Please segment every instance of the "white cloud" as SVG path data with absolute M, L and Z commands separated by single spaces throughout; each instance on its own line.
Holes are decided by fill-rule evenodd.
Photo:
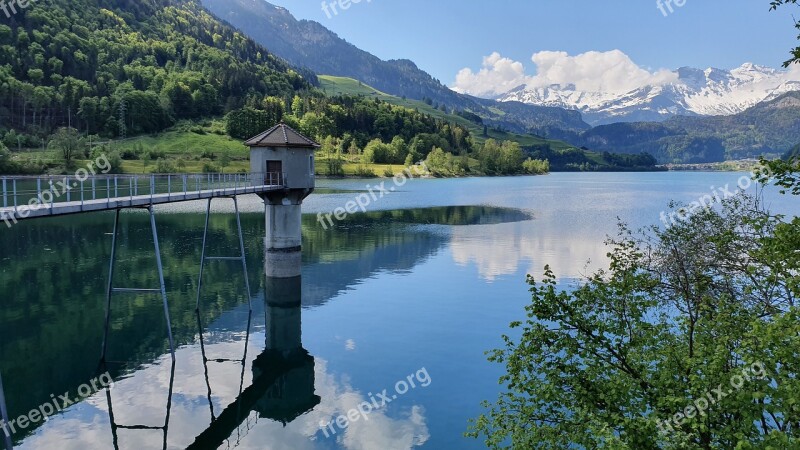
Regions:
M 536 67 L 536 75 L 528 75 L 523 64 L 505 57 L 496 52 L 484 58 L 482 68 L 476 73 L 468 68 L 462 69 L 457 75 L 452 88 L 457 91 L 478 96 L 489 97 L 504 93 L 522 84 L 526 84 L 530 87 L 542 87 L 555 84 L 566 85 L 574 85 L 577 91 L 622 94 L 646 85 L 662 85 L 676 80 L 677 76 L 674 72 L 667 70 L 650 71 L 634 63 L 626 54 L 619 50 L 603 52 L 592 51 L 573 56 L 565 52 L 544 51 L 533 54 L 531 59 Z
M 529 77 L 526 76 L 523 64 L 501 56 L 497 51 L 484 58 L 482 67 L 476 74 L 469 68 L 462 69 L 456 76 L 456 81 L 452 87 L 455 91 L 483 97 L 489 97 L 501 94 L 528 82 Z

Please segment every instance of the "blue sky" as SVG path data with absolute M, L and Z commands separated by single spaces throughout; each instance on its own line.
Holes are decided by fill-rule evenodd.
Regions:
M 610 6 L 622 1 L 507 0 L 479 1 L 460 0 L 364 0 L 329 18 L 322 9 L 320 0 L 271 0 L 271 3 L 286 7 L 298 18 L 318 21 L 353 44 L 384 59 L 408 58 L 446 84 L 451 86 L 459 71 L 466 67 L 478 72 L 484 58 L 495 52 L 512 61 L 520 62 L 528 75 L 536 75 L 536 65 L 530 60 L 533 54 L 542 51 L 563 51 L 571 56 L 590 51 L 620 50 L 639 66 L 653 72 L 663 68 L 674 69 L 680 66 L 734 68 L 747 61 L 777 68 L 788 56 L 788 51 L 796 42 L 797 33 L 793 27 L 792 13 L 800 13 L 800 8 L 786 6 L 783 11 L 769 12 L 769 0 L 689 0 L 665 17 L 657 7 L 656 0 L 627 0 L 624 6 Z

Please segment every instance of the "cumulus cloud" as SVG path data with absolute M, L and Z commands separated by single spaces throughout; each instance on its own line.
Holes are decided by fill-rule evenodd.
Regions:
M 525 73 L 525 68 L 522 63 L 501 56 L 497 51 L 488 56 L 483 58 L 482 68 L 475 74 L 470 68 L 463 68 L 456 76 L 456 81 L 452 87 L 455 91 L 483 97 L 491 97 L 508 91 L 528 82 L 529 78 Z
M 573 85 L 577 91 L 622 94 L 646 85 L 662 85 L 676 80 L 678 75 L 669 70 L 650 71 L 634 63 L 628 55 L 619 50 L 603 52 L 592 51 L 573 56 L 565 52 L 555 51 L 544 51 L 533 54 L 531 61 L 536 65 L 536 74 L 528 75 L 522 63 L 503 56 L 496 52 L 484 58 L 482 67 L 477 73 L 468 68 L 462 69 L 457 75 L 452 88 L 459 92 L 486 97 L 499 95 L 523 84 L 533 87 L 542 87 L 556 84 L 564 86 Z

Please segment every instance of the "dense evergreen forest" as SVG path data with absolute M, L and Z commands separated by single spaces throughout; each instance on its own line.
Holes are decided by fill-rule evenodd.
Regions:
M 43 0 L 13 16 L 8 24 L 0 24 L 0 114 L 4 130 L 22 131 L 23 145 L 38 146 L 39 140 L 57 127 L 70 126 L 85 132 L 112 137 L 160 131 L 172 125 L 176 120 L 218 115 L 270 96 L 292 98 L 295 92 L 308 89 L 315 79 L 311 73 L 301 74 L 240 33 L 219 21 L 193 1 L 153 0 L 138 1 L 116 0 L 87 1 Z

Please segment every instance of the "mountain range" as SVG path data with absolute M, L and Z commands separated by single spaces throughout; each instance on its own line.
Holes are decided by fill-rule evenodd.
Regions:
M 498 97 L 499 101 L 513 101 L 542 106 L 548 106 L 580 111 L 587 122 L 594 126 L 619 122 L 652 121 L 663 121 L 675 116 L 709 116 L 737 114 L 764 101 L 772 100 L 785 93 L 800 90 L 800 72 L 793 70 L 780 70 L 747 63 L 733 70 L 709 68 L 704 70 L 686 67 L 674 71 L 671 81 L 658 85 L 646 85 L 626 93 L 596 92 L 577 89 L 575 85 L 521 86 Z
M 499 102 L 456 93 L 407 59 L 385 61 L 353 45 L 316 21 L 298 20 L 286 9 L 263 0 L 202 0 L 203 5 L 215 15 L 238 28 L 257 42 L 295 66 L 307 68 L 319 74 L 353 78 L 380 91 L 399 97 L 421 100 L 450 111 L 469 111 L 480 116 L 485 124 L 520 133 L 530 133 L 553 138 L 562 137 L 564 131 L 575 132 L 587 130 L 591 127 L 584 122 L 579 112 L 546 105 L 532 105 L 516 102 Z
M 573 145 L 603 151 L 633 153 L 650 152 L 661 162 L 705 162 L 756 156 L 762 153 L 782 154 L 800 142 L 800 104 L 793 93 L 800 92 L 800 71 L 775 69 L 749 64 L 732 70 L 681 68 L 676 70 L 660 84 L 646 85 L 626 93 L 592 92 L 578 89 L 575 85 L 521 86 L 495 98 L 480 98 L 455 92 L 407 60 L 383 60 L 351 44 L 317 22 L 297 19 L 287 10 L 263 0 L 202 0 L 205 7 L 293 65 L 321 74 L 351 78 L 390 95 L 424 101 L 435 108 L 478 119 L 481 124 L 498 129 L 563 140 Z
M 703 162 L 770 154 L 784 154 L 800 142 L 800 90 L 791 72 L 746 65 L 733 71 L 679 69 L 670 83 L 645 89 L 651 96 L 629 94 L 625 99 L 581 99 L 588 106 L 617 102 L 618 123 L 589 125 L 582 117 L 594 117 L 574 106 L 553 103 L 533 105 L 507 97 L 499 101 L 456 93 L 407 60 L 384 61 L 348 43 L 318 23 L 297 20 L 286 10 L 262 0 L 201 0 L 163 0 L 41 0 L 42 7 L 14 17 L 7 25 L 0 24 L 0 37 L 17 45 L 0 45 L 0 54 L 7 63 L 0 70 L 0 108 L 0 133 L 7 146 L 39 147 L 47 132 L 66 125 L 90 134 L 106 136 L 155 134 L 180 121 L 214 117 L 244 108 L 291 101 L 293 110 L 310 112 L 324 81 L 334 85 L 326 103 L 352 104 L 340 95 L 353 95 L 373 112 L 406 114 L 424 121 L 430 132 L 456 126 L 469 131 L 478 143 L 487 138 L 515 139 L 528 151 L 546 153 L 579 146 L 600 152 L 650 153 L 661 162 Z M 361 140 L 366 143 L 376 135 L 371 122 L 357 128 L 319 123 L 320 129 L 363 133 Z M 394 106 L 373 104 L 360 97 L 383 99 Z M 316 74 L 347 77 L 338 81 Z M 60 30 L 48 34 L 37 30 Z M 551 87 L 551 93 L 566 89 Z

